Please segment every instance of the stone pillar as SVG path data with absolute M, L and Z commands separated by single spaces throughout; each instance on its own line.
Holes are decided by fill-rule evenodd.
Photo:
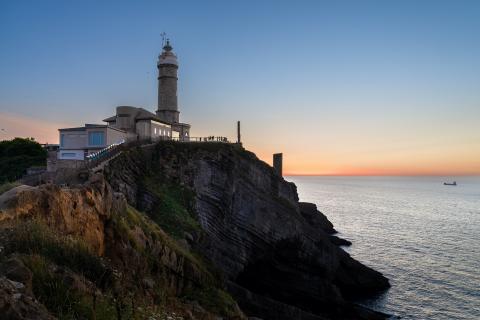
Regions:
M 275 171 L 279 176 L 283 176 L 283 167 L 282 169 L 283 163 L 283 153 L 277 153 L 273 154 L 273 167 Z

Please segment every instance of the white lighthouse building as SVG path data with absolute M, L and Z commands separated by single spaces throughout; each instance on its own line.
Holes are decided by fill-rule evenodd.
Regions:
M 103 120 L 107 124 L 87 124 L 82 127 L 59 129 L 60 141 L 60 146 L 58 154 L 58 159 L 84 160 L 87 155 L 94 153 L 111 145 L 120 143 L 124 141 L 139 141 L 146 140 L 151 141 L 163 139 L 177 139 L 181 141 L 189 141 L 190 135 L 190 125 L 179 121 L 179 116 L 177 92 L 177 83 L 178 79 L 177 72 L 179 64 L 169 40 L 167 40 L 162 52 L 159 56 L 157 65 L 158 71 L 158 102 L 156 114 L 140 107 L 130 106 L 120 106 L 116 108 L 116 114 Z

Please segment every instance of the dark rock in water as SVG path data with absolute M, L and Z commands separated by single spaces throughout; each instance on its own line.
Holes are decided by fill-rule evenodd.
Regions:
M 195 192 L 194 207 L 204 234 L 194 247 L 206 257 L 222 272 L 230 283 L 229 288 L 231 293 L 248 316 L 266 319 L 378 319 L 383 315 L 356 306 L 347 299 L 351 296 L 363 296 L 389 288 L 389 281 L 378 272 L 353 259 L 333 242 L 330 235 L 336 231 L 326 217 L 317 210 L 315 204 L 299 203 L 295 185 L 278 176 L 270 166 L 257 159 L 255 155 L 236 146 L 217 143 L 200 144 L 163 142 L 156 145 L 142 148 L 140 152 L 126 152 L 115 159 L 105 168 L 108 179 L 115 190 L 124 193 L 131 204 L 147 211 L 154 208 L 159 199 L 140 183 L 148 172 L 158 172 L 158 183 L 165 182 L 186 187 Z
M 352 245 L 352 242 L 349 241 L 338 237 L 333 235 L 330 235 L 329 238 L 332 243 L 338 246 L 348 246 Z

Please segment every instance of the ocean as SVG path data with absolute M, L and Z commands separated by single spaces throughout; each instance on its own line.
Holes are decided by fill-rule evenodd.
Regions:
M 390 279 L 391 288 L 379 296 L 358 302 L 374 309 L 406 319 L 480 319 L 480 177 L 373 177 L 287 176 L 286 180 L 294 182 L 297 186 L 300 200 L 315 203 L 334 225 L 340 236 L 353 242 L 352 246 L 344 249 L 354 258 L 382 273 Z M 458 186 L 444 186 L 442 182 L 456 180 Z

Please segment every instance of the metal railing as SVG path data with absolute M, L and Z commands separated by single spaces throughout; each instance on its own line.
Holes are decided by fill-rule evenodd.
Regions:
M 118 143 L 115 143 L 110 145 L 105 148 L 93 153 L 86 156 L 87 163 L 87 167 L 92 168 L 101 163 L 112 158 L 114 156 L 123 150 L 123 146 L 125 145 L 125 140 L 123 140 Z
M 217 136 L 209 136 L 205 137 L 186 137 L 182 138 L 178 137 L 161 137 L 166 139 L 159 139 L 162 140 L 169 141 L 167 140 L 182 142 L 215 142 L 230 143 L 230 142 L 227 137 Z
M 121 145 L 125 143 L 125 140 L 120 141 L 122 142 L 112 144 L 103 149 L 99 150 L 98 152 L 92 153 L 86 156 L 87 160 L 95 160 L 102 157 L 106 155 L 114 149 Z
M 99 165 L 104 162 L 109 160 L 124 150 L 130 147 L 139 146 L 155 143 L 161 141 L 171 141 L 183 143 L 195 142 L 210 143 L 214 142 L 221 143 L 231 143 L 227 137 L 218 136 L 196 137 L 186 137 L 182 138 L 178 137 L 167 137 L 163 136 L 152 139 L 148 139 L 128 141 L 122 140 L 121 142 L 110 145 L 105 148 L 86 156 L 86 164 L 87 168 L 93 168 Z

